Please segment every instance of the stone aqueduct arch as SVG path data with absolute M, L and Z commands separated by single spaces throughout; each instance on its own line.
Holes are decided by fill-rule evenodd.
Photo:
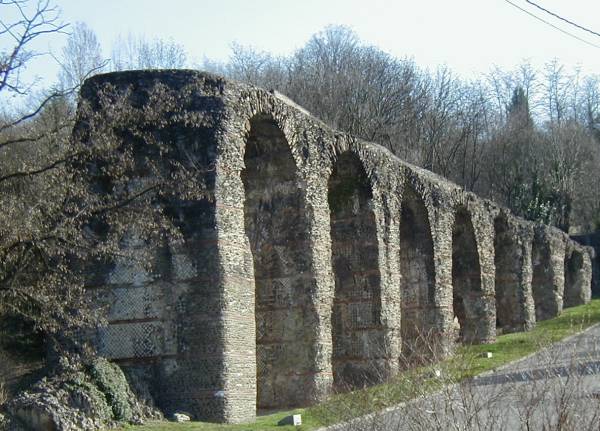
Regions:
M 455 342 L 484 343 L 493 341 L 497 333 L 531 329 L 538 320 L 558 315 L 563 307 L 589 302 L 591 265 L 588 251 L 554 228 L 530 223 L 430 172 L 405 163 L 381 147 L 331 129 L 280 95 L 194 71 L 131 71 L 97 76 L 85 82 L 81 97 L 93 102 L 101 88 L 141 97 L 158 84 L 174 89 L 186 88 L 191 112 L 210 120 L 184 135 L 191 155 L 210 167 L 211 201 L 179 201 L 170 207 L 185 240 L 167 251 L 168 276 L 159 280 L 128 262 L 116 262 L 101 283 L 114 300 L 108 316 L 110 324 L 98 330 L 95 340 L 101 353 L 113 359 L 150 387 L 158 404 L 166 411 L 184 410 L 206 420 L 233 422 L 253 420 L 257 410 L 307 405 L 324 398 L 335 388 L 355 387 L 376 382 L 396 373 L 403 363 L 398 358 L 426 354 L 423 343 L 433 341 L 447 354 Z M 180 136 L 175 125 L 172 136 Z

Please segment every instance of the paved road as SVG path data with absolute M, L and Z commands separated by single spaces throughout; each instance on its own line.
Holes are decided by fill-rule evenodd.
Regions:
M 329 428 L 330 431 L 345 430 L 408 430 L 412 431 L 433 430 L 575 430 L 579 431 L 600 430 L 600 325 L 596 325 L 577 335 L 569 338 L 535 354 L 459 385 L 452 385 L 439 392 L 385 411 Z

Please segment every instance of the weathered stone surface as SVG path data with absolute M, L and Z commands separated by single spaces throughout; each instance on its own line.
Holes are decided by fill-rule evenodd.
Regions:
M 531 224 L 510 216 L 502 210 L 494 220 L 495 235 L 494 240 L 495 280 L 496 318 L 498 329 L 505 333 L 532 329 L 535 324 L 535 306 L 531 289 L 532 275 L 532 265 L 531 256 L 533 236 L 533 228 Z
M 175 422 L 181 423 L 185 422 L 189 422 L 191 419 L 189 415 L 182 413 L 177 412 L 173 414 L 172 419 Z
M 573 236 L 572 238 L 580 244 L 585 246 L 590 256 L 592 267 L 592 291 L 594 295 L 600 295 L 600 232 L 595 232 L 593 233 Z
M 532 291 L 535 305 L 536 321 L 553 318 L 561 313 L 564 303 L 564 263 L 566 235 L 557 229 L 541 225 L 536 225 L 532 253 L 533 272 L 532 277 Z
M 131 390 L 122 371 L 115 365 L 99 357 L 87 367 L 80 366 L 73 362 L 63 362 L 61 370 L 56 374 L 37 383 L 30 389 L 11 400 L 7 407 L 10 419 L 9 429 L 21 430 L 66 431 L 103 429 L 118 422 L 141 423 L 146 416 L 144 410 Z
M 100 90 L 128 96 L 139 105 L 157 85 L 178 93 L 187 118 L 200 119 L 192 124 L 174 123 L 161 132 L 162 145 L 185 149 L 185 157 L 194 159 L 211 199 L 191 201 L 184 198 L 162 203 L 183 237 L 182 243 L 156 246 L 133 241 L 133 251 L 149 247 L 154 271 L 117 261 L 103 274 L 96 271 L 92 285 L 109 293 L 109 327 L 98 331 L 95 341 L 101 351 L 147 378 L 155 400 L 168 415 L 183 410 L 200 419 L 234 422 L 253 420 L 257 408 L 282 408 L 309 404 L 323 399 L 336 387 L 353 387 L 375 382 L 394 374 L 407 358 L 427 360 L 432 353 L 450 354 L 456 342 L 485 343 L 495 340 L 497 326 L 502 331 L 528 330 L 539 320 L 558 315 L 564 306 L 589 301 L 589 264 L 567 235 L 546 226 L 536 226 L 432 173 L 403 162 L 382 147 L 333 130 L 279 95 L 196 71 L 134 71 L 95 76 L 82 89 L 82 100 L 94 102 Z
M 584 304 L 590 301 L 591 297 L 591 289 L 590 289 L 592 273 L 592 265 L 591 256 L 593 256 L 593 251 L 572 242 L 568 242 L 566 248 L 564 266 L 565 281 L 564 294 L 564 306 L 569 307 Z

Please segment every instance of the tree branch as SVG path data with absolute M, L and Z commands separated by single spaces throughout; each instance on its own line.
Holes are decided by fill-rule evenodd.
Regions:
M 55 161 L 46 166 L 28 171 L 20 171 L 11 173 L 0 177 L 0 182 L 6 181 L 10 179 L 21 178 L 40 174 L 51 170 L 57 168 L 57 167 L 66 163 L 79 155 L 83 154 L 83 152 L 79 152 L 70 155 L 67 157 Z

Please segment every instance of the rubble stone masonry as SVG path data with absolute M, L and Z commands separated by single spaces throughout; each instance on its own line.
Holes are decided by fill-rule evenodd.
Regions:
M 196 71 L 130 71 L 95 76 L 84 83 L 82 99 L 93 102 L 100 90 L 131 95 L 141 101 L 157 85 L 175 89 L 186 87 L 186 108 L 191 114 L 213 118 L 196 126 L 174 124 L 165 145 L 178 145 L 207 169 L 206 180 L 212 199 L 190 201 L 184 198 L 163 204 L 184 238 L 181 244 L 157 247 L 153 253 L 157 270 L 150 272 L 128 261 L 116 261 L 95 279 L 110 299 L 109 323 L 93 336 L 100 352 L 146 380 L 158 405 L 166 412 L 185 411 L 200 419 L 224 422 L 252 421 L 258 409 L 275 409 L 309 405 L 324 399 L 331 391 L 376 383 L 396 373 L 402 365 L 400 358 L 423 353 L 423 339 L 434 339 L 447 355 L 456 343 L 490 343 L 501 332 L 530 330 L 537 321 L 557 316 L 563 308 L 590 301 L 591 270 L 590 253 L 559 230 L 518 219 L 507 210 L 462 189 L 454 183 L 401 160 L 382 147 L 333 130 L 279 94 Z M 132 239 L 130 247 L 142 247 Z

